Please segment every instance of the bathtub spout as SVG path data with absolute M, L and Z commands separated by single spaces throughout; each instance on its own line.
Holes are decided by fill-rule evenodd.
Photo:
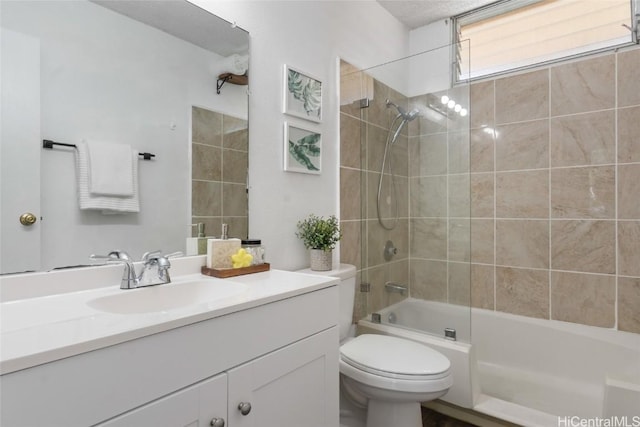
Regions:
M 407 292 L 407 286 L 392 282 L 386 282 L 385 284 L 385 288 L 386 292 L 391 293 L 399 293 L 404 296 Z

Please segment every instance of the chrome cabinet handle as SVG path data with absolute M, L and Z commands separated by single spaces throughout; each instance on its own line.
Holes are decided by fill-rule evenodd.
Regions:
M 241 402 L 238 406 L 238 410 L 240 411 L 243 416 L 245 416 L 249 414 L 251 410 L 251 404 L 248 402 Z
M 210 423 L 210 426 L 213 427 L 224 427 L 225 425 L 225 420 L 222 418 L 213 418 Z

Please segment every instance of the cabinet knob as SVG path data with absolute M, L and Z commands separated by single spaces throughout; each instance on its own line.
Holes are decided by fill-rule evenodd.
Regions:
M 251 410 L 251 404 L 248 402 L 241 402 L 238 406 L 238 410 L 240 411 L 243 416 L 245 416 L 249 414 Z
M 213 418 L 210 423 L 210 426 L 215 427 L 224 427 L 225 425 L 225 420 L 222 418 Z

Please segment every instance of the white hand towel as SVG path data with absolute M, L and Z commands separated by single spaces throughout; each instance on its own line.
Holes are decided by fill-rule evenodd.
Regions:
M 90 194 L 89 187 L 89 155 L 86 142 L 77 143 L 76 158 L 76 171 L 78 186 L 79 206 L 81 210 L 100 210 L 106 214 L 129 212 L 140 212 L 138 188 L 138 152 L 134 150 L 129 151 L 132 162 L 133 195 L 121 197 L 119 196 L 95 196 Z
M 132 196 L 134 192 L 133 185 L 133 164 L 137 163 L 137 159 L 132 159 L 131 154 L 132 150 L 130 146 L 125 144 L 113 144 L 93 141 L 87 143 L 87 147 L 89 155 L 89 191 L 92 196 Z

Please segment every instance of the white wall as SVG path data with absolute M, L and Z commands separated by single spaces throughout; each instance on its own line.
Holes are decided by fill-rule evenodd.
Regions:
M 140 214 L 106 215 L 96 211 L 79 211 L 77 201 L 73 150 L 40 150 L 42 169 L 41 198 L 42 268 L 87 263 L 90 253 L 104 253 L 114 249 L 128 250 L 137 260 L 144 251 L 160 249 L 166 253 L 184 249 L 185 238 L 191 232 L 190 115 L 192 104 L 242 118 L 247 116 L 246 87 L 226 85 L 221 95 L 216 95 L 214 68 L 221 57 L 148 26 L 139 23 L 89 2 L 50 1 L 46 2 L 7 2 L 3 4 L 2 25 L 39 38 L 42 48 L 41 137 L 65 143 L 77 143 L 84 139 L 129 144 L 139 150 L 157 154 L 155 161 L 141 161 L 139 165 L 141 208 Z M 42 144 L 39 140 L 29 144 Z
M 452 61 L 451 54 L 451 19 L 443 20 L 412 30 L 410 34 L 410 54 L 415 56 L 411 59 L 408 96 L 414 96 L 448 89 L 451 85 L 451 65 Z
M 341 57 L 361 69 L 406 56 L 409 43 L 408 30 L 374 1 L 221 1 L 191 0 L 196 4 L 249 31 L 251 36 L 250 79 L 250 134 L 249 162 L 250 166 L 249 227 L 251 236 L 262 239 L 268 252 L 267 259 L 275 268 L 296 269 L 308 266 L 308 256 L 302 244 L 295 235 L 297 221 L 312 213 L 325 216 L 339 213 L 338 191 L 339 185 L 339 83 L 337 58 Z M 324 145 L 322 174 L 318 176 L 283 172 L 283 122 L 290 119 L 282 113 L 283 81 L 283 64 L 288 64 L 320 78 L 323 83 L 323 123 L 318 126 L 322 133 Z

